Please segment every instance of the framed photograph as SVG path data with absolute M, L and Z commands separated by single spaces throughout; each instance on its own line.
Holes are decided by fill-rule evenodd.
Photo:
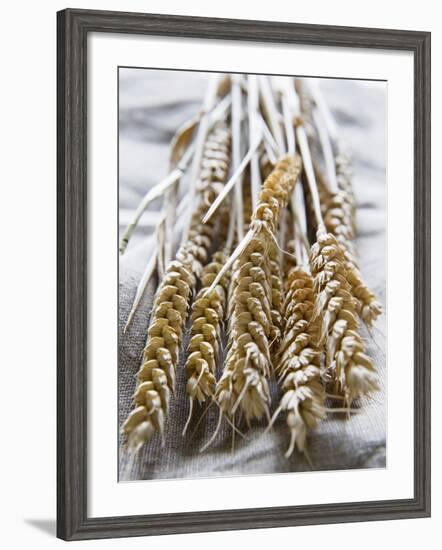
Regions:
M 430 516 L 430 33 L 423 32 L 67 9 L 58 13 L 58 420 L 58 537 L 73 540 L 422 517 Z

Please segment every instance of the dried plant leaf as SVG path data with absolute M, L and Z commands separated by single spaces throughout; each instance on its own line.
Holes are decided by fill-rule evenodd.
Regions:
M 202 112 L 199 112 L 182 125 L 175 134 L 170 146 L 170 163 L 172 167 L 176 166 L 189 146 L 193 137 L 194 131 L 200 121 L 202 116 Z

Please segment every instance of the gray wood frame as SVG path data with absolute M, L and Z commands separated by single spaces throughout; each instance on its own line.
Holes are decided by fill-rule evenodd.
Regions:
M 430 515 L 430 172 L 430 33 L 424 32 L 189 17 L 68 9 L 57 13 L 57 99 L 57 180 L 58 260 L 57 412 L 57 536 L 66 540 L 167 534 L 377 520 L 425 517 Z M 414 366 L 414 415 L 414 495 L 413 499 L 316 505 L 97 518 L 87 516 L 87 279 L 87 37 L 89 32 L 102 32 L 302 44 L 412 51 L 414 56 L 414 219 L 415 223 L 414 238 L 415 269 L 414 274 Z

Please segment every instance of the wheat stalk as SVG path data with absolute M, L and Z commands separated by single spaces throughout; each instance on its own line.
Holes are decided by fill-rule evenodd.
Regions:
M 337 148 L 337 153 L 335 157 L 336 175 L 336 179 L 337 185 L 342 194 L 343 204 L 351 221 L 353 234 L 356 234 L 356 200 L 352 183 L 352 169 L 350 156 L 344 150 L 342 146 L 338 143 Z
M 375 295 L 363 280 L 359 267 L 357 257 L 355 246 L 351 239 L 354 238 L 356 225 L 355 220 L 356 206 L 356 202 L 352 185 L 352 174 L 350 157 L 340 147 L 336 159 L 336 167 L 337 181 L 342 199 L 343 223 L 347 224 L 349 237 L 342 242 L 347 254 L 347 261 L 348 279 L 352 287 L 353 294 L 358 300 L 358 312 L 362 320 L 370 327 L 376 319 L 382 312 L 382 308 Z
M 211 247 L 216 218 L 207 224 L 202 224 L 202 218 L 227 178 L 230 158 L 230 132 L 224 122 L 219 122 L 210 133 L 204 148 L 198 182 L 199 204 L 191 217 L 187 240 L 181 244 L 176 255 L 176 259 L 167 266 L 165 275 L 158 288 L 154 302 L 148 330 L 147 340 L 143 355 L 143 361 L 137 375 L 137 387 L 133 397 L 134 409 L 128 416 L 122 427 L 122 431 L 127 437 L 128 447 L 136 452 L 156 431 L 163 435 L 165 419 L 169 409 L 170 396 L 175 387 L 175 376 L 179 355 L 179 351 L 191 296 L 195 292 L 197 278 L 201 273 Z
M 280 121 L 280 115 L 277 108 L 273 91 L 270 79 L 268 77 L 260 75 L 258 78 L 263 109 L 273 137 L 276 143 L 276 149 L 279 155 L 283 154 L 285 150 L 285 144 L 284 137 Z
M 205 266 L 201 277 L 202 287 L 196 297 L 192 306 L 191 321 L 191 337 L 188 348 L 188 356 L 185 366 L 188 378 L 186 387 L 186 391 L 189 397 L 189 415 L 183 430 L 184 435 L 191 419 L 194 401 L 197 400 L 199 404 L 214 396 L 216 380 L 216 362 L 219 356 L 221 328 L 225 318 L 226 310 L 228 285 L 230 279 L 228 273 L 224 276 L 213 290 L 209 294 L 207 291 L 227 260 L 228 254 L 226 250 L 222 250 L 215 253 L 211 262 Z
M 242 135 L 241 131 L 243 106 L 242 108 L 242 92 L 241 90 L 242 78 L 238 75 L 233 74 L 231 78 L 232 98 L 231 128 L 232 134 L 232 171 L 236 173 L 241 163 Z M 243 174 L 238 176 L 234 191 L 234 199 L 238 214 L 236 222 L 236 229 L 239 241 L 244 237 L 242 196 L 243 196 L 242 186 L 243 182 Z M 250 162 L 252 161 L 254 155 L 251 155 Z
M 280 253 L 277 247 L 274 245 L 270 247 L 268 255 L 271 280 L 271 309 L 272 329 L 270 345 L 271 350 L 277 349 L 280 342 L 282 325 L 282 307 L 283 289 Z
M 272 309 L 278 307 L 278 301 L 276 284 L 272 285 L 272 257 L 275 253 L 275 235 L 281 211 L 286 206 L 301 169 L 300 156 L 287 156 L 279 160 L 274 170 L 265 181 L 259 196 L 258 204 L 253 215 L 249 231 L 244 240 L 238 247 L 240 251 L 234 264 L 232 272 L 231 292 L 229 299 L 229 348 L 222 376 L 216 387 L 216 400 L 222 413 L 233 421 L 237 408 L 242 412 L 247 423 L 254 418 L 260 418 L 265 414 L 269 417 L 269 397 L 268 380 L 271 370 L 270 346 L 279 328 L 275 326 Z
M 335 236 L 320 229 L 317 236 L 317 242 L 311 247 L 310 264 L 311 270 L 314 277 L 314 288 L 317 294 L 314 311 L 314 318 L 322 318 L 319 343 L 325 343 L 327 358 L 327 367 L 337 386 L 335 391 L 343 393 L 347 406 L 356 398 L 378 389 L 378 383 L 376 371 L 370 359 L 366 354 L 364 343 L 358 332 L 356 303 L 349 283 L 344 253 Z
M 280 403 L 272 418 L 271 426 L 281 412 L 285 411 L 287 415 L 287 424 L 290 430 L 290 442 L 286 454 L 286 458 L 290 456 L 296 446 L 300 452 L 306 452 L 306 438 L 308 430 L 315 428 L 319 421 L 325 417 L 325 393 L 321 380 L 320 357 L 321 353 L 317 345 L 319 325 L 318 320 L 313 317 L 315 297 L 312 277 L 303 267 L 295 266 L 289 270 L 286 281 L 286 295 L 283 308 L 285 323 L 279 355 L 278 365 L 276 370 L 283 393 Z
M 285 455 L 288 459 L 296 447 L 308 457 L 306 449 L 306 439 L 308 431 L 314 428 L 326 416 L 325 401 L 325 393 L 321 378 L 321 362 L 322 350 L 318 347 L 319 321 L 313 317 L 316 294 L 313 289 L 313 280 L 306 263 L 309 244 L 306 238 L 305 207 L 301 187 L 298 183 L 291 197 L 291 211 L 286 214 L 292 219 L 293 239 L 287 243 L 286 248 L 290 252 L 285 261 L 285 296 L 282 309 L 283 315 L 283 330 L 280 348 L 278 353 L 276 371 L 283 394 L 279 404 L 272 417 L 268 430 L 281 412 L 286 412 L 286 421 L 290 431 L 290 439 L 288 448 Z M 282 234 L 281 242 L 285 243 L 285 238 Z M 290 235 L 286 227 L 286 236 Z
M 345 404 L 349 407 L 354 398 L 378 389 L 377 375 L 371 360 L 365 353 L 364 343 L 357 331 L 357 320 L 356 301 L 352 294 L 352 288 L 348 280 L 349 275 L 344 250 L 334 235 L 328 232 L 323 219 L 318 188 L 306 134 L 301 122 L 295 127 L 301 151 L 317 225 L 317 240 L 310 249 L 310 267 L 314 280 L 314 289 L 317 294 L 314 311 L 314 318 L 322 317 L 321 330 L 318 344 L 324 343 L 327 351 L 327 366 L 337 385 L 336 391 L 344 393 Z
M 248 75 L 247 80 L 247 104 L 248 112 L 249 144 L 250 148 L 253 144 L 253 139 L 259 129 L 260 125 L 259 100 L 259 87 L 256 75 Z M 251 159 L 250 165 L 251 196 L 253 208 L 255 208 L 258 202 L 259 190 L 262 184 L 258 150 L 255 151 Z
M 123 234 L 120 244 L 120 253 L 124 254 L 125 251 L 141 217 L 148 206 L 153 200 L 161 196 L 166 192 L 166 203 L 172 207 L 167 209 L 166 228 L 166 236 L 165 240 L 166 246 L 165 257 L 167 258 L 170 253 L 170 246 L 173 241 L 170 234 L 173 223 L 173 212 L 174 214 L 173 201 L 167 200 L 170 195 L 174 195 L 180 179 L 184 174 L 188 166 L 194 155 L 196 147 L 191 141 L 195 128 L 205 113 L 203 109 L 179 128 L 172 139 L 170 147 L 170 165 L 171 171 L 164 179 L 149 190 L 140 202 L 131 221 L 126 228 Z M 230 97 L 226 95 L 210 112 L 208 116 L 208 130 L 212 129 L 217 122 L 224 119 L 231 102 Z
M 203 102 L 201 113 L 201 119 L 196 133 L 195 142 L 195 150 L 190 171 L 188 184 L 189 206 L 189 217 L 183 230 L 182 237 L 182 243 L 188 241 L 191 221 L 191 214 L 194 202 L 197 196 L 197 189 L 198 181 L 202 179 L 201 173 L 202 169 L 202 165 L 207 145 L 207 142 L 210 138 L 210 111 L 216 103 L 218 94 L 219 74 L 211 74 Z
M 363 280 L 358 263 L 356 248 L 354 241 L 355 235 L 355 201 L 350 179 L 349 158 L 342 154 L 337 159 L 337 179 L 339 190 L 333 194 L 326 190 L 324 183 L 322 183 L 322 209 L 324 216 L 324 223 L 327 230 L 334 235 L 342 248 L 345 257 L 347 277 L 353 295 L 356 299 L 356 306 L 359 316 L 370 327 L 376 319 L 382 312 L 382 308 L 375 295 Z M 319 182 L 323 181 L 321 176 L 317 178 Z
M 316 81 L 311 81 L 309 87 L 319 111 L 311 113 L 316 124 L 327 168 L 329 189 L 325 184 L 322 204 L 326 229 L 334 235 L 342 247 L 346 258 L 347 277 L 353 294 L 357 300 L 356 305 L 358 313 L 366 325 L 370 327 L 382 312 L 382 308 L 375 295 L 363 280 L 358 264 L 356 249 L 353 239 L 355 238 L 356 228 L 355 216 L 356 212 L 356 202 L 352 184 L 352 173 L 350 157 L 345 151 L 338 139 L 336 124 Z M 331 167 L 331 155 L 332 145 L 332 141 L 336 150 L 335 165 Z
M 180 178 L 184 173 L 192 157 L 194 148 L 190 146 L 176 167 L 160 182 L 149 190 L 145 195 L 137 208 L 133 218 L 125 230 L 121 240 L 119 250 L 122 255 L 125 251 L 141 217 L 150 203 L 157 198 L 161 196 L 173 186 L 176 185 Z
M 285 413 L 290 436 L 286 457 L 296 449 L 306 454 L 306 437 L 329 412 L 325 405 L 324 364 L 335 385 L 335 392 L 342 394 L 347 411 L 353 399 L 378 389 L 377 375 L 358 330 L 358 314 L 369 326 L 380 312 L 380 305 L 363 281 L 358 266 L 354 243 L 356 206 L 352 187 L 350 162 L 337 141 L 331 113 L 325 112 L 322 98 L 296 82 L 297 95 L 292 81 L 277 78 L 230 76 L 223 80 L 212 78 L 200 113 L 178 132 L 172 144 L 171 174 L 146 196 L 124 241 L 124 246 L 146 206 L 158 194 L 167 192 L 156 252 L 160 282 L 154 300 L 143 357 L 133 398 L 134 407 L 121 427 L 129 449 L 135 452 L 157 432 L 163 437 L 190 304 L 200 279 L 202 285 L 191 307 L 190 341 L 185 365 L 190 412 L 182 433 L 186 433 L 196 401 L 200 405 L 213 399 L 219 409 L 218 425 L 204 449 L 214 440 L 224 417 L 237 433 L 236 422 L 243 417 L 249 427 L 252 421 L 267 416 L 269 429 L 280 414 Z M 186 219 L 180 245 L 172 262 L 178 183 L 191 161 L 188 196 L 189 215 Z M 308 243 L 305 224 L 298 212 L 304 202 L 300 187 L 293 192 L 303 164 L 318 236 L 307 261 Z M 287 232 L 286 214 L 291 216 L 295 231 L 294 257 L 303 265 L 291 265 L 283 279 L 280 254 Z M 324 183 L 312 160 L 308 142 L 318 134 L 328 172 Z M 269 379 L 275 369 L 283 395 L 271 419 Z M 221 330 L 227 316 L 228 346 L 221 378 L 216 383 L 216 366 L 220 356 Z M 248 139 L 248 151 L 243 156 L 242 137 Z M 226 126 L 225 114 L 231 104 L 230 126 Z M 155 270 L 155 257 L 149 265 L 148 275 Z M 239 243 L 230 255 L 235 233 Z M 226 213 L 232 220 L 227 235 Z M 284 210 L 290 201 L 291 212 Z M 248 97 L 243 106 L 243 93 Z

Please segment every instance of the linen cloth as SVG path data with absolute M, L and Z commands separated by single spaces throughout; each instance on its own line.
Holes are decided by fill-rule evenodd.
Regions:
M 163 444 L 156 434 L 134 459 L 125 452 L 124 439 L 119 435 L 119 480 L 187 478 L 361 468 L 381 468 L 386 466 L 386 325 L 385 314 L 380 317 L 372 330 L 361 329 L 371 357 L 379 373 L 381 390 L 372 396 L 360 400 L 360 411 L 349 419 L 341 414 L 331 415 L 308 436 L 308 448 L 311 464 L 297 451 L 288 459 L 283 456 L 290 440 L 284 413 L 280 415 L 272 430 L 264 434 L 264 423 L 256 424 L 247 433 L 247 440 L 236 435 L 232 452 L 232 430 L 225 420 L 213 445 L 203 453 L 198 452 L 214 431 L 218 416 L 217 407 L 211 407 L 196 428 L 197 421 L 201 412 L 197 406 L 194 411 L 194 419 L 185 437 L 181 434 L 188 412 L 188 400 L 185 390 L 184 356 L 177 370 L 176 394 L 172 401 Z M 120 236 L 144 193 L 168 174 L 169 143 L 178 126 L 198 111 L 207 83 L 207 75 L 203 73 L 141 69 L 119 69 L 119 224 Z M 358 206 L 357 217 L 358 229 L 357 244 L 360 255 L 360 266 L 364 279 L 377 296 L 385 311 L 386 217 L 386 83 L 345 80 L 322 79 L 321 87 L 339 126 L 339 131 L 352 156 L 355 192 Z M 152 235 L 162 202 L 158 200 L 150 206 L 119 264 L 119 343 L 118 372 L 119 428 L 131 409 L 131 400 L 146 338 L 150 312 L 157 281 L 152 281 L 128 330 L 122 334 L 134 297 L 137 285 L 151 252 L 154 239 Z M 272 412 L 276 407 L 278 390 L 272 382 Z M 184 350 L 189 339 L 185 337 Z

